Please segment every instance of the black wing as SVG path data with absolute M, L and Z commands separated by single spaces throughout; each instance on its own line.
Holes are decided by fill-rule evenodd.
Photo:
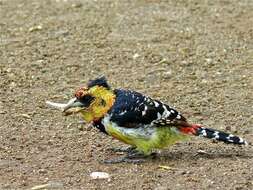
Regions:
M 159 126 L 164 125 L 170 125 L 178 121 L 186 121 L 184 117 L 174 109 L 163 103 L 157 100 L 154 100 L 137 92 L 128 90 L 116 89 L 115 92 L 116 96 L 116 100 L 114 105 L 109 113 L 111 116 L 111 121 L 116 122 L 119 126 L 128 127 L 137 127 L 140 125 L 151 124 L 151 123 L 159 125 Z

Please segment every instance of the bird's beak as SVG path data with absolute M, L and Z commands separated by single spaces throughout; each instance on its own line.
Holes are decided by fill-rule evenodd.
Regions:
M 50 106 L 54 108 L 62 111 L 65 115 L 69 115 L 72 114 L 77 113 L 84 109 L 85 105 L 82 103 L 76 98 L 71 98 L 73 99 L 70 99 L 68 103 L 65 104 L 52 102 L 48 101 L 45 102 Z
M 84 109 L 85 105 L 78 100 L 77 98 L 74 98 L 70 100 L 65 107 L 64 106 L 63 113 L 66 113 L 64 114 L 68 115 L 72 114 L 77 113 Z

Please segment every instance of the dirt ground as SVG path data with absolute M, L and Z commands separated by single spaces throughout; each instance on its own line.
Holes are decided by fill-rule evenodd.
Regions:
M 101 163 L 102 160 L 113 158 L 121 155 L 112 152 L 108 148 L 126 146 L 121 143 L 100 133 L 96 129 L 78 124 L 80 117 L 65 117 L 58 111 L 52 110 L 45 105 L 46 100 L 65 102 L 72 97 L 75 90 L 97 76 L 105 75 L 113 86 L 134 89 L 173 105 L 179 110 L 192 122 L 238 134 L 253 143 L 253 0 L 214 0 L 210 1 L 192 0 L 167 1 L 149 0 L 132 1 L 96 0 L 36 0 L 0 0 L 0 146 L 0 189 L 30 189 L 36 185 L 48 184 L 48 189 L 152 189 L 156 190 L 177 189 L 229 189 L 240 190 L 253 189 L 253 146 L 244 147 L 229 145 L 195 137 L 186 142 L 180 142 L 172 147 L 162 150 L 159 157 L 140 164 L 131 164 L 127 163 L 108 165 Z M 91 179 L 90 172 L 101 171 L 109 173 L 111 178 L 103 180 Z

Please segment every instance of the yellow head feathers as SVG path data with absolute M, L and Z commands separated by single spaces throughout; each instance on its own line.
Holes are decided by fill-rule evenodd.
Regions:
M 80 89 L 76 91 L 75 95 L 78 101 L 82 103 L 88 105 L 79 111 L 82 115 L 85 121 L 89 122 L 98 120 L 102 117 L 107 113 L 114 103 L 115 99 L 115 95 L 112 90 L 109 89 L 103 86 L 101 86 L 95 85 L 90 88 L 86 87 Z

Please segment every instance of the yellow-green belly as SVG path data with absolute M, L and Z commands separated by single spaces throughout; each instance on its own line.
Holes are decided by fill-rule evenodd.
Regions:
M 178 141 L 186 138 L 186 136 L 177 131 L 174 127 L 148 127 L 130 128 L 126 128 L 120 127 L 114 124 L 115 123 L 110 123 L 110 124 L 106 126 L 106 130 L 110 135 L 119 140 L 127 144 L 129 144 L 136 147 L 137 149 L 138 150 L 147 155 L 150 154 L 153 149 L 160 149 L 173 144 Z

